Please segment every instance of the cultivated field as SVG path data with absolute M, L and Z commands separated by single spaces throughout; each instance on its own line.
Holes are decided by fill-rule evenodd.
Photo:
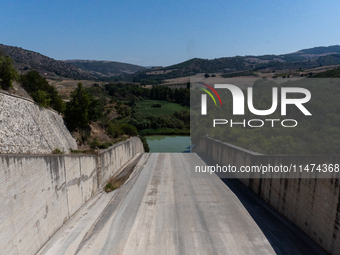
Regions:
M 84 87 L 89 87 L 96 83 L 101 85 L 102 84 L 106 84 L 106 82 L 97 82 L 93 80 L 77 80 L 66 78 L 61 79 L 63 80 L 59 80 L 47 79 L 50 85 L 54 85 L 60 94 L 62 98 L 67 100 L 70 99 L 70 95 L 72 91 L 74 91 L 77 86 L 77 85 L 80 81 L 82 83 Z

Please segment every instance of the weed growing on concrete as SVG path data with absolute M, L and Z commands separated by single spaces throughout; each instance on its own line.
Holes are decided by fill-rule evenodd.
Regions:
M 55 154 L 63 154 L 65 153 L 57 148 L 55 149 L 54 149 L 52 153 Z
M 111 182 L 110 181 L 107 185 L 106 183 L 105 190 L 107 193 L 108 193 L 114 190 L 115 190 L 115 188 Z

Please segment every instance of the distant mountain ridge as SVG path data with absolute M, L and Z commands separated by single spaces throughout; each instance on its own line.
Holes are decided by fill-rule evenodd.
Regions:
M 297 53 L 314 54 L 324 54 L 335 53 L 339 53 L 340 55 L 340 46 L 338 45 L 334 45 L 332 46 L 325 47 L 323 46 L 317 47 L 306 49 L 301 50 L 298 52 Z
M 147 69 L 147 68 L 140 66 L 131 64 L 112 61 L 81 60 L 56 60 L 36 52 L 24 49 L 19 47 L 0 44 L 0 50 L 11 57 L 17 69 L 23 71 L 32 70 L 36 70 L 42 73 L 47 73 L 50 75 L 56 75 L 71 78 L 78 79 L 93 80 L 108 79 L 116 77 L 120 75 L 129 75 Z
M 340 65 L 340 46 L 336 45 L 325 47 L 316 47 L 308 49 L 303 49 L 293 53 L 277 55 L 266 55 L 258 56 L 252 55 L 229 57 L 216 58 L 211 60 L 207 59 L 195 58 L 167 67 L 161 67 L 157 66 L 150 69 L 141 66 L 130 64 L 112 61 L 82 60 L 66 60 L 62 61 L 54 59 L 33 51 L 27 50 L 17 47 L 0 44 L 0 51 L 4 52 L 10 56 L 19 70 L 30 70 L 34 69 L 40 72 L 49 72 L 53 75 L 58 75 L 75 79 L 98 80 L 104 80 L 108 81 L 117 80 L 131 80 L 137 82 L 143 82 L 147 84 L 157 84 L 166 79 L 175 78 L 193 75 L 200 73 L 222 73 L 226 74 L 234 72 L 260 70 L 270 71 L 275 70 L 284 70 L 305 69 L 323 66 Z
M 72 78 L 83 79 L 87 79 L 89 80 L 98 78 L 89 72 L 81 69 L 73 65 L 60 61 L 54 59 L 33 51 L 23 49 L 19 47 L 11 46 L 0 44 L 0 50 L 11 57 L 14 62 L 14 65 L 20 70 L 36 70 L 40 72 L 51 72 L 61 76 Z
M 147 68 L 141 66 L 113 61 L 108 61 L 88 60 L 63 60 L 63 62 L 71 64 L 78 67 L 82 69 L 96 74 L 97 75 L 112 76 L 116 76 L 122 74 L 131 74 L 147 69 Z
M 200 73 L 230 73 L 243 71 L 262 70 L 270 71 L 277 70 L 290 70 L 314 68 L 319 66 L 340 65 L 340 45 L 332 45 L 334 46 L 322 47 L 316 47 L 308 49 L 304 49 L 293 53 L 277 55 L 268 55 L 256 56 L 252 55 L 218 58 L 209 60 L 209 59 L 194 58 L 168 67 L 159 67 L 143 71 L 135 75 L 135 81 L 143 81 L 147 83 L 159 83 L 161 80 L 193 75 Z

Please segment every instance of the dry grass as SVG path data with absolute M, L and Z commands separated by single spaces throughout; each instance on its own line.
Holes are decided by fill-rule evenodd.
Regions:
M 47 79 L 50 85 L 54 85 L 63 99 L 65 100 L 69 100 L 71 92 L 74 91 L 77 86 L 77 85 L 80 81 L 82 83 L 84 87 L 90 87 L 95 83 L 102 85 L 100 84 L 107 84 L 104 82 L 97 82 L 93 80 L 77 80 L 66 78 L 61 79 L 63 80 L 59 80 Z

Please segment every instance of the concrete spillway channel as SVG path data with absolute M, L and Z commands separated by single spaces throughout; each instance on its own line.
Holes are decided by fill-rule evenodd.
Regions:
M 196 154 L 166 153 L 143 154 L 129 178 L 120 188 L 110 193 L 101 192 L 92 199 L 40 250 L 38 254 L 51 254 L 55 255 L 68 254 L 91 254 L 95 255 L 124 254 L 153 254 L 157 255 L 168 254 L 281 254 L 325 254 L 323 250 L 291 224 L 285 220 L 262 202 L 246 188 L 236 181 L 219 179 L 217 175 L 196 175 L 191 172 L 190 165 L 205 165 L 204 161 Z

